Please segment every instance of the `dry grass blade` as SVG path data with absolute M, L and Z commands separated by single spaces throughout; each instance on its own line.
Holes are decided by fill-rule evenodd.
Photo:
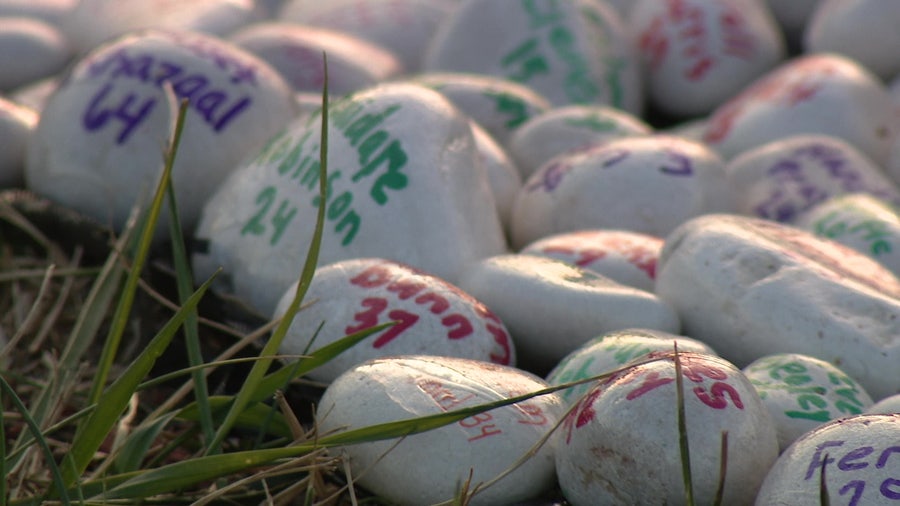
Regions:
M 690 450 L 689 445 L 685 412 L 685 401 L 683 391 L 683 374 L 681 361 L 676 342 L 674 345 L 674 353 L 673 357 L 675 369 L 676 391 L 677 417 L 679 440 L 680 455 L 685 495 L 685 503 L 689 506 L 695 505 L 691 467 Z

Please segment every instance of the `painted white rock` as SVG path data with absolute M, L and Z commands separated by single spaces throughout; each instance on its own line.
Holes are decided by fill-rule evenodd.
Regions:
M 731 205 L 723 162 L 717 154 L 701 143 L 667 136 L 649 136 L 618 139 L 580 151 L 561 155 L 550 160 L 528 179 L 517 197 L 513 210 L 512 237 L 513 246 L 519 248 L 542 237 L 575 230 L 600 228 L 623 229 L 651 235 L 664 236 L 685 220 L 705 213 L 730 211 Z
M 583 230 L 550 236 L 538 240 L 524 247 L 519 253 L 554 258 L 600 274 L 618 283 L 644 290 L 652 291 L 654 286 L 657 261 L 663 245 L 663 240 L 658 237 L 622 230 Z
M 849 194 L 830 199 L 810 209 L 796 220 L 796 225 L 815 234 L 838 242 L 869 256 L 883 265 L 896 275 L 900 275 L 900 216 L 896 208 L 868 194 Z
M 575 506 L 605 504 L 683 504 L 685 495 L 682 478 L 677 413 L 675 361 L 670 357 L 657 361 L 635 366 L 595 386 L 566 417 L 557 435 L 556 459 L 559 482 L 564 495 Z M 724 482 L 723 505 L 749 505 L 779 452 L 772 420 L 751 384 L 735 366 L 717 357 L 700 354 L 679 354 L 682 367 L 684 404 L 695 500 L 699 504 L 712 504 L 719 483 L 723 432 L 727 431 L 727 470 Z
M 152 28 L 165 30 L 198 32 L 215 36 L 223 36 L 247 24 L 262 20 L 262 12 L 255 7 L 254 0 L 80 0 L 75 8 L 66 18 L 62 26 L 76 53 L 85 53 L 110 39 L 133 31 Z
M 572 105 L 552 109 L 527 121 L 513 133 L 507 144 L 509 153 L 515 161 L 521 172 L 523 179 L 527 179 L 544 164 L 551 159 L 566 152 L 624 137 L 647 135 L 652 134 L 652 128 L 642 120 L 625 112 L 611 107 L 599 105 Z
M 860 415 L 831 422 L 808 433 L 799 439 L 780 456 L 769 472 L 754 503 L 759 506 L 810 506 L 830 503 L 835 504 L 886 506 L 894 504 L 900 499 L 900 481 L 897 474 L 900 458 L 900 415 Z M 821 494 L 823 480 L 829 499 L 823 502 Z
M 406 263 L 454 283 L 468 264 L 507 250 L 488 179 L 479 162 L 468 119 L 439 93 L 418 85 L 395 83 L 369 89 L 330 105 L 326 211 L 319 265 L 350 258 L 379 257 Z M 232 292 L 263 314 L 271 314 L 279 298 L 298 276 L 314 230 L 318 201 L 320 115 L 294 122 L 264 148 L 256 158 L 245 163 L 208 201 L 196 237 L 208 243 L 208 249 L 193 256 L 197 279 L 203 279 L 219 266 L 224 266 L 231 283 L 218 289 Z
M 625 286 L 587 270 L 553 259 L 528 255 L 501 255 L 485 259 L 469 267 L 457 285 L 491 308 L 506 325 L 515 343 L 519 363 L 526 369 L 546 372 L 562 358 L 592 338 L 605 332 L 634 327 L 649 328 L 677 333 L 680 327 L 678 317 L 671 307 L 648 292 Z
M 895 56 L 900 50 L 900 33 L 895 29 L 900 21 L 900 3 L 877 0 L 823 0 L 816 9 L 806 27 L 804 38 L 804 50 L 809 53 L 818 52 L 828 52 L 841 54 L 854 60 L 885 80 L 895 77 L 900 71 L 900 64 Z
M 900 414 L 900 394 L 896 394 L 885 398 L 877 402 L 864 411 L 865 414 Z
M 323 52 L 328 55 L 329 93 L 335 97 L 369 87 L 403 73 L 402 64 L 397 57 L 385 49 L 349 34 L 332 30 L 285 23 L 269 22 L 253 24 L 231 35 L 229 41 L 256 55 L 267 62 L 280 73 L 296 91 L 320 92 L 324 83 Z
M 69 61 L 71 56 L 66 39 L 56 27 L 40 20 L 21 17 L 17 18 L 0 18 L 0 45 L 3 49 L 0 53 L 0 91 L 8 91 L 53 75 L 61 71 Z
M 790 60 L 755 81 L 737 96 L 716 109 L 709 119 L 704 137 L 704 141 L 729 159 L 744 151 L 791 135 L 818 133 L 842 138 L 881 164 L 886 162 L 892 141 L 900 128 L 889 93 L 884 85 L 861 65 L 842 56 L 831 54 L 813 54 Z
M 562 401 L 554 393 L 471 416 L 453 424 L 398 440 L 388 440 L 342 447 L 348 455 L 354 481 L 393 503 L 412 506 L 437 503 L 454 498 L 460 485 L 472 474 L 471 487 L 495 478 L 527 453 L 557 422 L 562 410 Z M 548 387 L 541 379 L 519 370 L 483 362 L 447 357 L 405 356 L 368 361 L 345 373 L 328 387 L 318 405 L 317 426 L 320 434 L 431 415 L 485 404 L 536 391 Z M 471 505 L 511 504 L 546 492 L 555 485 L 553 443 L 547 443 L 510 474 L 472 498 Z
M 427 71 L 467 72 L 499 76 L 527 85 L 557 105 L 600 103 L 614 106 L 635 114 L 640 114 L 643 100 L 638 66 L 635 52 L 622 21 L 614 10 L 604 2 L 595 0 L 580 0 L 539 5 L 532 2 L 497 2 L 493 0 L 468 0 L 461 3 L 436 34 L 422 66 Z
M 737 0 L 636 0 L 629 19 L 632 32 L 636 38 L 650 99 L 662 111 L 672 116 L 687 117 L 707 114 L 746 86 L 747 82 L 757 78 L 778 64 L 785 57 L 785 46 L 777 25 L 765 5 L 757 1 Z
M 704 343 L 690 338 L 652 329 L 624 329 L 603 334 L 592 339 L 562 359 L 559 363 L 547 376 L 547 382 L 553 386 L 585 379 L 612 372 L 624 367 L 628 363 L 641 358 L 649 358 L 647 355 L 655 352 L 672 353 L 676 344 L 679 352 L 689 352 L 716 355 L 714 351 Z M 558 392 L 570 406 L 582 398 L 595 383 L 584 383 Z
M 65 18 L 72 12 L 80 0 L 3 0 L 0 4 L 0 17 L 24 17 L 38 19 L 56 26 L 60 26 Z
M 784 450 L 795 440 L 804 434 L 833 419 L 862 413 L 874 403 L 861 385 L 832 364 L 810 356 L 787 353 L 766 356 L 756 360 L 743 369 L 744 374 L 750 379 L 773 418 L 775 424 L 780 450 Z
M 42 111 L 50 97 L 58 88 L 62 80 L 59 76 L 55 76 L 36 81 L 22 87 L 18 88 L 9 94 L 9 98 L 14 102 L 38 112 Z
M 740 213 L 787 223 L 793 222 L 799 215 L 831 197 L 856 192 L 864 192 L 890 202 L 900 204 L 900 190 L 871 159 L 843 140 L 825 135 L 797 135 L 762 145 L 744 152 L 727 163 L 726 171 L 734 200 L 735 210 Z
M 0 97 L 0 188 L 21 187 L 24 182 L 24 170 L 26 146 L 29 139 L 33 132 L 38 120 L 38 114 L 29 108 L 21 106 Z
M 478 156 L 486 172 L 496 205 L 496 209 L 504 232 L 510 230 L 512 210 L 516 197 L 523 184 L 519 169 L 514 164 L 506 152 L 490 133 L 472 119 L 470 125 L 475 143 Z
M 726 359 L 743 366 L 763 356 L 778 353 L 798 353 L 812 356 L 834 364 L 858 381 L 873 398 L 878 399 L 900 391 L 900 281 L 882 266 L 858 252 L 798 229 L 766 220 L 728 215 L 709 215 L 689 221 L 667 237 L 657 270 L 656 293 L 676 309 L 682 321 L 684 334 L 707 343 Z
M 338 262 L 317 269 L 306 296 L 313 304 L 297 313 L 280 348 L 281 354 L 300 355 L 314 351 L 336 341 L 344 336 L 392 321 L 399 323 L 371 336 L 310 373 L 309 378 L 329 383 L 343 372 L 368 359 L 393 355 L 423 354 L 467 358 L 511 366 L 515 364 L 515 350 L 502 321 L 483 304 L 453 285 L 436 277 L 402 264 L 381 259 L 353 259 Z M 297 287 L 296 283 L 287 290 L 277 306 L 274 316 L 279 317 L 285 313 L 294 297 Z
M 527 86 L 499 77 L 494 76 L 458 73 L 431 73 L 415 77 L 415 82 L 432 88 L 444 95 L 456 106 L 488 131 L 500 144 L 505 145 L 514 131 L 530 119 L 551 109 L 551 104 L 543 97 Z
M 440 0 L 288 0 L 278 17 L 283 21 L 332 29 L 348 33 L 388 49 L 398 57 L 408 72 L 420 71 L 425 51 L 440 25 L 454 9 L 452 3 Z
M 249 151 L 254 152 L 293 118 L 297 110 L 290 88 L 277 73 L 261 60 L 223 41 L 199 34 L 149 31 L 128 35 L 101 47 L 81 60 L 46 105 L 29 146 L 25 177 L 29 189 L 117 229 L 123 225 L 136 201 L 148 201 L 163 168 L 163 148 L 167 145 L 178 104 L 168 102 L 163 83 L 170 83 L 176 97 L 189 99 L 190 107 L 173 172 L 173 182 L 184 229 L 192 231 L 204 202 Z M 164 235 L 168 230 L 164 224 L 158 228 Z

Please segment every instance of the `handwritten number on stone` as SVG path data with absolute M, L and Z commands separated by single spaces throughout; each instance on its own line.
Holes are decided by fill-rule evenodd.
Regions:
M 245 225 L 241 230 L 241 235 L 251 234 L 260 236 L 265 234 L 267 230 L 264 221 L 276 199 L 277 189 L 273 186 L 266 187 L 258 194 L 255 203 L 259 206 L 257 211 Z M 269 243 L 273 246 L 277 244 L 286 228 L 294 217 L 297 211 L 296 207 L 291 207 L 287 199 L 282 200 L 269 222 L 273 229 L 272 236 Z
M 360 323 L 354 326 L 352 325 L 346 327 L 345 332 L 349 334 L 361 331 L 372 327 L 378 324 L 380 314 L 387 308 L 387 300 L 383 298 L 370 297 L 362 300 L 362 306 L 368 308 L 355 314 L 353 319 Z M 419 316 L 404 310 L 397 309 L 389 311 L 388 315 L 389 320 L 398 322 L 386 330 L 377 338 L 373 344 L 374 349 L 381 348 L 390 342 L 418 321 Z

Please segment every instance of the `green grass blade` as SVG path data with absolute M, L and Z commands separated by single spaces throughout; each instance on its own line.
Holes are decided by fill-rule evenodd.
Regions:
M 685 402 L 683 392 L 683 375 L 682 366 L 676 342 L 674 349 L 674 358 L 676 386 L 677 419 L 678 423 L 679 443 L 682 471 L 685 493 L 685 503 L 689 506 L 695 505 L 694 499 L 689 444 L 687 430 L 685 411 Z
M 140 426 L 130 434 L 114 457 L 112 468 L 118 474 L 139 471 L 151 447 L 167 424 L 175 417 L 174 412 L 151 422 Z
M 2 402 L 3 396 L 3 390 L 0 388 L 0 476 L 6 477 L 8 474 L 6 464 L 6 442 L 5 425 L 6 421 L 4 417 L 4 411 L 2 407 L 4 403 Z M 6 506 L 7 502 L 7 486 L 6 479 L 0 480 L 0 506 Z
M 71 464 L 64 467 L 65 484 L 72 484 L 87 467 L 95 452 L 100 446 L 119 417 L 125 410 L 130 398 L 142 380 L 152 368 L 159 356 L 163 353 L 186 318 L 196 307 L 215 277 L 215 275 L 203 284 L 173 316 L 118 379 L 103 392 L 102 400 L 76 434 L 66 460 Z
M 313 276 L 318 259 L 324 225 L 326 196 L 328 136 L 328 74 L 327 59 L 323 53 L 324 79 L 322 94 L 319 193 L 316 225 L 294 298 L 285 314 L 260 354 L 260 360 L 255 362 L 236 397 L 231 409 L 219 427 L 213 440 L 207 447 L 207 453 L 222 443 L 242 410 L 252 402 L 261 381 L 267 372 L 293 319 L 294 315 L 298 312 Z

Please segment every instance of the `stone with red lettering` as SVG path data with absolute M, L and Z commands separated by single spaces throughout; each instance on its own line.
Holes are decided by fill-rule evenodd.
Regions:
M 480 161 L 468 119 L 441 94 L 425 87 L 407 83 L 388 83 L 356 93 L 329 106 L 328 174 L 325 181 L 324 224 L 319 261 L 321 265 L 352 258 L 375 257 L 400 261 L 454 283 L 469 264 L 507 250 L 488 177 Z M 315 228 L 319 193 L 321 115 L 317 114 L 294 121 L 224 183 L 206 205 L 196 236 L 208 247 L 193 257 L 197 279 L 205 279 L 219 266 L 224 266 L 228 279 L 216 289 L 232 293 L 263 314 L 271 314 L 278 300 L 299 274 Z
M 598 274 L 555 259 L 529 255 L 501 255 L 485 259 L 469 267 L 457 285 L 491 308 L 507 326 L 515 343 L 519 364 L 529 370 L 546 372 L 568 354 L 599 334 L 620 329 L 636 327 L 650 328 L 670 332 L 678 332 L 680 327 L 678 317 L 671 307 L 649 292 L 622 285 Z
M 668 353 L 649 363 L 634 366 L 594 386 L 569 412 L 555 436 L 557 472 L 562 492 L 573 506 L 605 504 L 683 504 L 685 495 L 680 451 L 676 368 L 673 353 Z M 737 505 L 751 504 L 770 467 L 778 456 L 778 446 L 771 418 L 749 381 L 734 365 L 720 358 L 703 354 L 679 353 L 683 386 L 684 410 L 691 468 L 693 496 L 697 504 L 714 504 L 723 468 L 725 472 L 722 504 Z M 722 464 L 723 444 L 727 444 L 727 463 Z
M 522 249 L 520 253 L 554 258 L 600 274 L 622 284 L 644 290 L 652 291 L 655 280 L 656 264 L 664 241 L 657 237 L 624 230 L 608 230 L 585 230 L 549 236 L 531 243 Z
M 676 344 L 679 352 L 690 352 L 717 355 L 710 347 L 699 341 L 683 336 L 657 330 L 632 328 L 605 333 L 590 340 L 561 360 L 557 366 L 549 373 L 546 379 L 552 385 L 558 385 L 612 373 L 626 366 L 631 362 L 648 358 L 647 355 L 656 352 L 673 352 Z M 562 398 L 570 405 L 581 399 L 596 382 L 590 382 L 571 387 L 559 392 Z
M 730 161 L 726 166 L 729 184 L 735 199 L 735 209 L 740 213 L 781 222 L 791 223 L 801 214 L 829 198 L 849 193 L 864 192 L 889 202 L 900 203 L 900 190 L 871 159 L 848 143 L 838 138 L 822 135 L 795 135 L 748 150 Z
M 779 353 L 799 353 L 819 358 L 835 365 L 861 384 L 875 400 L 900 392 L 900 300 L 900 281 L 887 269 L 859 252 L 799 229 L 767 220 L 731 215 L 708 215 L 688 221 L 667 237 L 657 270 L 655 293 L 676 309 L 682 321 L 684 334 L 707 343 L 726 359 L 743 366 L 763 356 Z
M 470 416 L 450 425 L 397 439 L 350 445 L 333 452 L 346 452 L 354 481 L 390 502 L 405 505 L 434 504 L 455 499 L 462 483 L 471 478 L 469 490 L 508 471 L 554 428 L 562 411 L 562 400 L 555 394 L 547 394 Z M 328 387 L 318 405 L 317 426 L 321 438 L 330 432 L 358 429 L 376 424 L 398 421 L 474 407 L 537 391 L 548 386 L 540 378 L 516 369 L 467 359 L 423 356 L 402 356 L 368 361 L 343 374 Z M 472 505 L 512 504 L 547 492 L 555 486 L 553 442 L 547 442 L 500 480 L 470 497 Z
M 641 57 L 649 98 L 660 110 L 677 117 L 693 117 L 706 114 L 744 88 L 748 82 L 759 77 L 779 63 L 785 56 L 785 45 L 778 27 L 769 10 L 760 1 L 732 0 L 720 0 L 713 2 L 702 0 L 638 0 L 632 9 L 629 19 Z
M 423 354 L 467 358 L 511 366 L 515 364 L 515 350 L 503 322 L 483 304 L 453 285 L 426 273 L 392 261 L 370 258 L 341 261 L 317 269 L 305 298 L 313 303 L 297 313 L 280 348 L 280 354 L 297 356 L 310 353 L 334 342 L 344 336 L 392 321 L 396 324 L 367 338 L 307 375 L 314 380 L 329 382 L 348 369 L 368 359 L 392 355 Z M 287 311 L 298 286 L 294 284 L 285 293 L 275 311 L 275 317 L 280 317 Z
M 294 117 L 297 110 L 290 88 L 274 70 L 253 55 L 218 39 L 195 33 L 148 31 L 129 34 L 103 46 L 85 56 L 47 102 L 29 146 L 25 177 L 29 189 L 119 230 L 138 201 L 146 206 L 162 172 L 164 149 L 171 136 L 179 99 L 189 99 L 189 109 L 172 176 L 183 228 L 189 232 L 195 226 L 204 202 L 247 154 L 258 149 Z M 163 221 L 158 228 L 162 235 L 168 230 Z M 166 87 L 171 86 L 173 95 L 166 94 Z
M 896 394 L 885 398 L 875 403 L 865 410 L 863 414 L 900 414 L 900 394 Z
M 623 138 L 553 158 L 545 164 L 525 182 L 514 204 L 512 226 L 512 243 L 517 249 L 545 236 L 578 230 L 604 228 L 629 230 L 650 235 L 664 236 L 685 220 L 702 214 L 729 211 L 732 207 L 723 162 L 717 154 L 701 143 L 669 136 L 648 136 Z
M 522 125 L 530 119 L 551 109 L 551 104 L 542 96 L 527 86 L 496 76 L 459 73 L 427 73 L 416 77 L 415 82 L 432 88 L 444 95 L 457 107 L 478 123 L 502 145 L 506 145 L 511 135 Z
M 321 27 L 345 32 L 383 47 L 394 53 L 401 61 L 409 73 L 420 71 L 425 51 L 440 25 L 454 9 L 453 3 L 440 0 L 328 0 L 289 0 L 280 11 L 279 19 L 287 22 Z
M 900 36 L 895 28 L 900 21 L 900 3 L 877 0 L 822 0 L 809 20 L 804 35 L 804 48 L 805 52 L 836 53 L 849 57 L 883 79 L 888 80 L 900 73 L 900 64 L 895 56 L 900 49 Z
M 570 151 L 624 137 L 647 135 L 651 134 L 652 128 L 639 118 L 618 109 L 601 105 L 572 105 L 555 108 L 531 118 L 515 131 L 507 143 L 509 153 L 515 161 L 521 172 L 523 179 L 527 179 L 545 163 L 554 157 Z
M 860 415 L 836 420 L 807 433 L 797 440 L 780 456 L 770 470 L 759 491 L 755 504 L 761 506 L 809 506 L 832 503 L 854 505 L 889 506 L 900 500 L 900 478 L 897 473 L 900 463 L 900 414 L 888 415 Z
M 829 238 L 856 250 L 874 259 L 889 269 L 896 275 L 900 275 L 900 215 L 895 207 L 869 194 L 855 193 L 831 198 L 813 207 L 803 214 L 795 221 L 796 225 L 819 236 Z
M 296 91 L 316 92 L 320 94 L 324 81 L 324 69 L 321 63 L 323 52 L 327 54 L 329 94 L 339 96 L 372 86 L 403 73 L 402 64 L 394 54 L 381 47 L 347 33 L 321 28 L 278 22 L 254 23 L 229 36 L 229 41 L 256 55 L 267 62 L 280 73 Z
M 638 115 L 642 111 L 643 99 L 637 55 L 623 22 L 616 11 L 601 0 L 583 0 L 564 2 L 497 2 L 493 0 L 469 0 L 461 3 L 441 26 L 427 52 L 423 67 L 428 72 L 465 72 L 498 76 L 527 85 L 557 106 L 573 104 L 607 104 Z
M 23 174 L 24 170 L 26 146 L 38 120 L 38 114 L 31 109 L 17 104 L 0 97 L 0 188 L 20 187 L 24 182 Z
M 487 175 L 503 230 L 507 233 L 511 225 L 512 209 L 517 195 L 522 186 L 522 179 L 519 170 L 499 143 L 482 127 L 472 119 L 470 125 L 475 142 L 477 153 Z
M 37 19 L 21 17 L 0 17 L 0 46 L 3 50 L 0 54 L 0 91 L 6 92 L 33 82 L 59 73 L 69 61 L 71 57 L 68 41 L 55 26 Z
M 837 54 L 811 54 L 789 60 L 753 82 L 739 94 L 716 109 L 709 118 L 703 140 L 726 158 L 731 158 L 746 150 L 793 135 L 806 134 L 823 134 L 840 138 L 848 142 L 880 164 L 886 163 L 893 139 L 900 129 L 900 118 L 894 112 L 890 94 L 883 83 L 858 63 Z
M 871 397 L 857 382 L 831 363 L 806 355 L 791 353 L 782 353 L 763 357 L 754 361 L 743 369 L 744 374 L 750 379 L 773 418 L 778 436 L 779 447 L 782 451 L 800 436 L 833 419 L 862 413 L 873 404 Z

